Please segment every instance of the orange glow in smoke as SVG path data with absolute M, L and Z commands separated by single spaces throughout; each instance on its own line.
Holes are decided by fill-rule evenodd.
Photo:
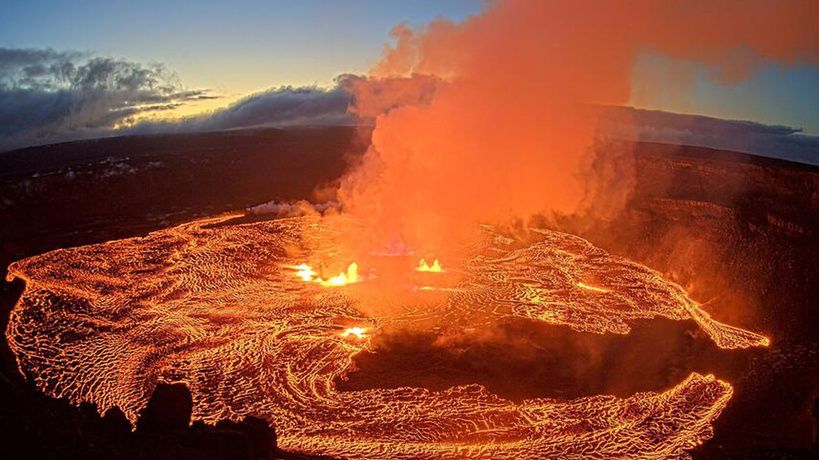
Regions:
M 721 1 L 700 2 L 641 0 L 626 2 L 599 0 L 585 2 L 508 0 L 487 2 L 486 10 L 459 23 L 441 18 L 415 28 L 403 22 L 392 30 L 393 43 L 388 45 L 367 78 L 350 81 L 355 113 L 376 120 L 370 148 L 355 168 L 342 179 L 338 197 L 344 210 L 364 222 L 367 233 L 354 232 L 347 238 L 355 244 L 381 248 L 398 234 L 409 249 L 449 247 L 471 236 L 476 223 L 495 223 L 534 215 L 595 214 L 612 217 L 623 208 L 636 182 L 631 155 L 619 154 L 604 166 L 593 147 L 598 134 L 600 106 L 633 105 L 632 98 L 684 100 L 693 83 L 689 63 L 705 66 L 724 83 L 736 82 L 762 68 L 762 61 L 791 66 L 800 62 L 819 63 L 819 29 L 815 26 L 819 5 L 815 0 Z M 669 65 L 651 85 L 632 87 L 632 66 L 648 49 L 681 65 Z

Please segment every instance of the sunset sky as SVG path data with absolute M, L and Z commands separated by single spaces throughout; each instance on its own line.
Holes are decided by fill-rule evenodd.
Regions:
M 2 7 L 5 11 L 0 20 L 0 46 L 83 50 L 145 62 L 161 62 L 176 73 L 187 87 L 212 89 L 225 98 L 207 103 L 221 105 L 251 93 L 282 85 L 331 85 L 334 77 L 341 73 L 363 73 L 377 61 L 392 27 L 403 21 L 418 25 L 440 16 L 458 20 L 481 10 L 482 0 L 424 0 L 405 2 L 370 0 L 333 1 L 309 0 L 255 0 L 239 2 L 223 2 L 208 0 L 192 2 L 174 0 L 141 2 L 87 0 L 75 2 L 47 1 L 20 2 Z
M 377 60 L 393 26 L 403 21 L 413 25 L 420 25 L 438 16 L 461 20 L 481 10 L 486 2 L 479 0 L 422 0 L 407 2 L 371 0 L 325 1 L 320 0 L 219 2 L 209 0 L 186 2 L 173 0 L 135 2 L 92 0 L 69 2 L 51 0 L 5 3 L 0 16 L 0 48 L 52 48 L 59 51 L 83 51 L 145 63 L 160 63 L 178 75 L 180 83 L 187 88 L 208 90 L 219 98 L 185 103 L 175 114 L 190 114 L 227 105 L 244 96 L 282 85 L 330 87 L 334 77 L 342 73 L 365 73 Z M 693 82 L 685 91 L 671 93 L 658 86 L 658 71 L 671 64 L 661 56 L 645 55 L 634 67 L 632 105 L 684 113 L 705 114 L 723 118 L 742 119 L 803 128 L 807 134 L 819 134 L 819 68 L 805 64 L 788 67 L 769 64 L 749 78 L 730 86 L 715 81 L 705 68 L 692 66 Z

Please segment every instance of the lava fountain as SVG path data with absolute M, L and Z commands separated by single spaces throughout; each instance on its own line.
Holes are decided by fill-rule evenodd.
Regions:
M 291 267 L 299 278 L 306 282 L 314 282 L 324 286 L 342 286 L 357 282 L 359 281 L 358 270 L 358 264 L 354 262 L 347 267 L 346 271 L 325 279 L 320 276 L 310 265 L 304 263 Z

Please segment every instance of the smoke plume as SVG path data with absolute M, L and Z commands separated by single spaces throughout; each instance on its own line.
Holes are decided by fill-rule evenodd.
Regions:
M 610 1 L 572 2 L 507 0 L 491 3 L 484 12 L 458 24 L 441 18 L 417 29 L 401 24 L 393 30 L 394 43 L 370 73 L 370 80 L 436 81 L 428 95 L 411 104 L 385 104 L 385 93 L 373 94 L 373 84 L 354 87 L 356 110 L 360 113 L 378 113 L 371 148 L 355 171 L 344 179 L 339 195 L 345 208 L 366 221 L 370 248 L 387 246 L 398 238 L 422 253 L 463 236 L 478 222 L 500 221 L 542 213 L 552 215 L 585 213 L 612 191 L 591 180 L 600 169 L 592 150 L 600 106 L 627 104 L 631 93 L 630 72 L 639 52 L 649 51 L 709 65 L 723 81 L 732 82 L 750 74 L 762 59 L 792 64 L 802 61 L 819 62 L 819 30 L 815 26 L 819 4 L 813 1 L 720 0 L 705 2 L 640 0 L 626 3 Z M 629 187 L 629 168 L 607 168 L 617 173 L 617 186 Z

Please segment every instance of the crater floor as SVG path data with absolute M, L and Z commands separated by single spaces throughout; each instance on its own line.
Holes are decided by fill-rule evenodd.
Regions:
M 768 345 L 766 337 L 715 321 L 679 287 L 648 268 L 605 252 L 579 237 L 541 229 L 535 241 L 523 243 L 505 237 L 486 226 L 481 243 L 467 250 L 468 256 L 442 274 L 415 274 L 399 294 L 379 286 L 378 272 L 366 271 L 361 282 L 346 286 L 323 286 L 301 280 L 292 268 L 311 259 L 343 260 L 349 256 L 338 252 L 334 233 L 318 218 L 293 218 L 243 224 L 230 223 L 229 216 L 198 221 L 134 238 L 50 252 L 11 264 L 8 275 L 26 280 L 26 289 L 12 316 L 7 335 L 21 370 L 49 395 L 96 403 L 102 411 L 118 405 L 133 421 L 158 381 L 185 382 L 194 394 L 194 418 L 210 421 L 252 415 L 270 420 L 279 433 L 279 447 L 289 450 L 351 458 L 589 458 L 678 458 L 712 435 L 712 424 L 731 398 L 731 384 L 696 372 L 666 391 L 641 393 L 623 399 L 604 395 L 568 400 L 537 398 L 515 403 L 492 394 L 480 385 L 462 385 L 439 391 L 408 387 L 339 391 L 334 382 L 351 371 L 352 357 L 369 346 L 368 338 L 342 333 L 355 325 L 374 335 L 384 328 L 436 327 L 474 329 L 504 318 L 520 318 L 567 326 L 581 332 L 627 334 L 633 321 L 659 317 L 695 321 L 720 348 L 739 348 Z

